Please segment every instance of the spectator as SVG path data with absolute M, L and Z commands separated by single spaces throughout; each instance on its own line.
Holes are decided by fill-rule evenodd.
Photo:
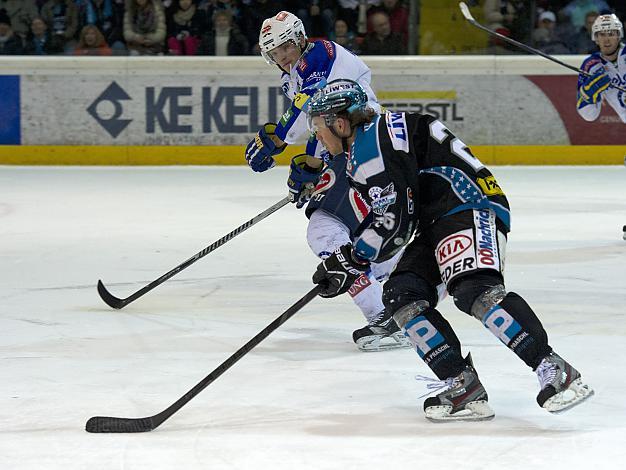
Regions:
M 63 40 L 57 35 L 50 34 L 46 22 L 40 17 L 35 17 L 31 23 L 31 30 L 26 41 L 24 49 L 24 54 L 29 55 L 53 55 L 63 53 Z
M 167 42 L 170 54 L 175 55 L 196 55 L 197 49 L 202 35 L 206 30 L 207 23 L 206 12 L 197 8 L 196 3 L 192 0 L 176 0 L 174 4 L 177 8 L 175 12 L 168 19 L 168 40 Z
M 585 26 L 585 18 L 587 13 L 593 11 L 597 11 L 600 13 L 608 13 L 612 11 L 611 9 L 605 0 L 571 0 L 563 9 L 564 14 L 568 17 L 570 22 L 576 30 L 577 30 Z
M 126 0 L 126 10 L 124 16 L 124 35 L 130 55 L 162 55 L 163 51 L 163 45 L 166 35 L 166 26 L 164 10 L 160 0 Z
M 526 17 L 531 17 L 523 1 L 509 0 L 485 0 L 483 8 L 485 19 L 489 27 L 504 36 L 511 37 L 523 42 L 530 40 L 530 31 L 532 27 Z M 489 39 L 489 45 L 488 49 L 491 53 L 502 54 L 520 52 L 517 48 L 494 36 Z
M 334 30 L 329 34 L 328 38 L 333 41 L 347 49 L 353 52 L 358 52 L 356 46 L 356 41 L 355 34 L 351 31 L 349 31 L 347 23 L 341 19 L 336 19 L 334 26 Z
M 263 21 L 267 18 L 273 17 L 278 13 L 283 10 L 284 2 L 277 0 L 252 0 L 243 13 L 243 17 L 245 25 L 243 30 L 247 36 L 248 42 L 252 47 L 252 54 L 256 55 L 260 55 L 260 51 L 258 43 L 259 35 Z
M 217 10 L 213 16 L 213 27 L 211 31 L 204 35 L 201 43 L 198 49 L 198 55 L 225 56 L 237 56 L 249 54 L 249 44 L 246 37 L 233 22 L 231 13 L 227 10 Z
M 75 45 L 75 37 L 78 27 L 78 9 L 73 0 L 48 0 L 42 8 L 41 13 L 42 18 L 46 21 L 52 35 L 58 36 L 67 50 L 72 49 Z
M 78 8 L 78 22 L 82 33 L 82 28 L 86 25 L 96 25 L 103 36 L 106 43 L 112 47 L 113 51 L 124 52 L 126 48 L 123 41 L 123 30 L 124 0 L 75 0 Z
M 406 42 L 408 38 L 408 19 L 409 13 L 407 9 L 400 0 L 383 0 L 381 7 L 373 7 L 368 12 L 369 16 L 378 11 L 385 11 L 389 16 L 391 31 L 401 34 L 404 41 Z M 368 32 L 372 32 L 371 22 L 368 29 Z
M 372 15 L 370 20 L 374 31 L 365 37 L 361 46 L 361 54 L 366 55 L 391 55 L 406 54 L 406 44 L 399 33 L 392 32 L 388 15 L 384 12 L 377 12 Z
M 13 32 L 23 39 L 25 39 L 29 33 L 32 20 L 39 15 L 39 10 L 33 0 L 0 0 L 0 9 L 4 9 L 10 18 Z
M 19 55 L 23 53 L 23 50 L 21 38 L 15 35 L 12 29 L 11 20 L 6 10 L 2 9 L 0 12 L 0 55 Z
M 571 52 L 564 42 L 560 37 L 555 29 L 556 23 L 556 14 L 550 11 L 544 11 L 539 15 L 537 28 L 532 32 L 532 40 L 533 46 L 548 54 L 568 54 Z
M 95 25 L 87 25 L 82 28 L 78 44 L 74 51 L 74 55 L 85 56 L 108 56 L 112 55 L 112 51 L 106 42 L 103 35 Z
M 366 20 L 366 16 L 361 16 L 365 23 L 359 24 L 359 12 L 360 14 L 359 6 L 360 0 L 338 0 L 338 18 L 342 19 L 347 23 L 349 30 L 356 31 L 361 34 L 365 33 L 367 30 L 360 31 L 359 26 L 367 27 Z M 380 5 L 381 0 L 365 0 L 364 5 L 365 9 Z
M 579 29 L 572 42 L 573 44 L 574 53 L 588 55 L 598 51 L 597 44 L 592 39 L 592 26 L 595 20 L 600 14 L 596 11 L 589 11 L 585 16 L 585 25 Z
M 230 12 L 232 17 L 232 23 L 242 30 L 245 26 L 244 12 L 240 6 L 237 0 L 210 0 L 207 2 L 206 9 L 208 22 L 207 31 L 212 27 L 213 14 L 217 11 L 222 10 L 226 10 Z M 249 0 L 244 0 L 244 3 L 248 4 L 253 3 Z
M 308 33 L 309 37 L 328 37 L 333 30 L 334 18 L 334 2 L 327 0 L 291 0 L 286 3 L 286 7 L 288 11 L 293 12 L 302 20 L 305 29 Z

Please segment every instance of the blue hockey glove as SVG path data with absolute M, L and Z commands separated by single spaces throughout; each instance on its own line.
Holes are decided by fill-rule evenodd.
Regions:
M 306 164 L 307 154 L 301 154 L 293 157 L 290 167 L 288 182 L 289 195 L 291 202 L 295 203 L 297 208 L 301 208 L 307 203 L 311 196 L 318 180 L 322 173 L 322 167 L 315 169 L 310 167 Z
M 275 130 L 277 126 L 275 123 L 266 123 L 258 132 L 254 139 L 251 140 L 246 149 L 245 157 L 248 164 L 254 172 L 263 172 L 271 168 L 276 164 L 272 157 L 280 153 L 286 148 L 287 144 L 277 146 L 271 137 L 275 136 Z
M 580 95 L 580 99 L 587 104 L 596 104 L 601 98 L 602 93 L 609 87 L 611 81 L 604 71 L 601 71 L 591 76 L 587 77 L 579 89 Z
M 322 289 L 319 295 L 326 298 L 331 298 L 342 294 L 348 291 L 354 282 L 364 273 L 369 269 L 369 262 L 355 258 L 353 254 L 351 245 L 347 244 L 339 248 L 328 258 L 318 265 L 317 269 L 312 278 L 313 283 L 320 285 Z

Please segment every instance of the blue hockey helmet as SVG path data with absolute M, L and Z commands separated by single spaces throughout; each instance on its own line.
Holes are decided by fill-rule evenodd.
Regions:
M 345 111 L 347 114 L 351 114 L 359 110 L 363 110 L 367 107 L 368 97 L 364 90 L 356 81 L 345 79 L 338 79 L 329 82 L 312 97 L 307 109 L 309 123 L 309 127 L 313 130 L 312 121 L 313 117 L 320 116 L 324 118 L 325 123 L 329 128 L 333 125 L 337 118 L 338 114 Z

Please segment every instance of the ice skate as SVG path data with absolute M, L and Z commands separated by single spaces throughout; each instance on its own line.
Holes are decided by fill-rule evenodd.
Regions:
M 468 365 L 458 376 L 449 378 L 440 382 L 439 388 L 448 387 L 444 391 L 433 397 L 427 398 L 424 403 L 426 418 L 433 422 L 464 421 L 481 421 L 493 419 L 495 414 L 488 404 L 488 395 L 471 363 L 471 359 L 468 355 Z
M 537 401 L 540 406 L 553 413 L 559 413 L 579 404 L 594 394 L 593 388 L 583 382 L 580 373 L 558 355 L 553 352 L 541 361 L 536 370 L 539 381 L 541 386 L 541 390 L 537 397 Z
M 359 350 L 367 352 L 372 352 L 393 349 L 409 347 L 410 343 L 398 326 L 391 315 L 386 313 L 384 309 L 377 318 L 368 325 L 353 332 L 353 339 Z

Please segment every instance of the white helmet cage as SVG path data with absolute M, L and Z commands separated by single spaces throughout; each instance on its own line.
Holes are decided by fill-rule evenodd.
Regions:
M 259 37 L 259 43 L 261 54 L 268 64 L 277 65 L 269 53 L 273 49 L 289 41 L 293 41 L 296 46 L 299 46 L 302 36 L 306 41 L 307 37 L 302 21 L 295 15 L 286 11 L 282 11 L 273 17 L 265 19 L 262 25 Z
M 618 31 L 619 36 L 621 41 L 624 37 L 624 33 L 623 26 L 621 22 L 615 14 L 609 14 L 605 15 L 601 15 L 597 17 L 592 26 L 591 39 L 595 42 L 597 33 L 601 32 Z

